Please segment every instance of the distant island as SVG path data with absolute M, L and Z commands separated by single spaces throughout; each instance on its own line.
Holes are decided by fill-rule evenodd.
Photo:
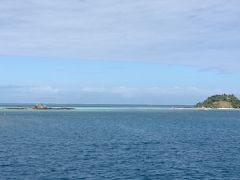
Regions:
M 6 107 L 3 109 L 12 110 L 27 110 L 31 109 L 36 110 L 73 110 L 76 108 L 70 107 L 48 107 L 47 105 L 43 104 L 36 104 L 36 105 L 29 107 L 31 106 L 22 106 L 10 107 Z
M 40 110 L 72 110 L 75 108 L 63 107 L 48 107 L 47 105 L 43 104 L 37 104 L 31 109 Z
M 224 94 L 220 95 L 215 95 L 207 98 L 205 101 L 197 103 L 194 107 L 197 108 L 240 108 L 240 100 L 235 96 L 232 94 L 230 95 Z
M 49 107 L 47 105 L 43 104 L 37 104 L 32 108 L 35 109 L 49 109 Z

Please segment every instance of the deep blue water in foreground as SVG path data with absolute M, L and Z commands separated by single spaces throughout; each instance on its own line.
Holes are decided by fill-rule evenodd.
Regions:
M 240 111 L 230 111 L 176 110 L 167 110 L 151 110 L 106 111 L 34 111 L 0 111 L 0 179 L 117 179 L 236 179 L 240 179 Z

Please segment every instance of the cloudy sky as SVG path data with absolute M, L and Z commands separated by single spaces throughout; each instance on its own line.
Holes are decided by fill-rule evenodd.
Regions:
M 209 1 L 195 0 L 71 0 L 0 0 L 0 103 L 20 102 L 25 103 L 37 102 L 56 103 L 131 103 L 164 104 L 192 104 L 212 94 L 225 92 L 240 95 L 240 4 L 240 0 L 213 0 Z

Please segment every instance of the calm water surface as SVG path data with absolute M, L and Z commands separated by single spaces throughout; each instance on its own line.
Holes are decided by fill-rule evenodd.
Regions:
M 118 179 L 240 179 L 240 111 L 214 111 L 180 110 L 165 110 L 147 111 L 141 110 L 113 111 L 55 111 L 8 111 L 5 113 L 0 110 L 0 179 Z

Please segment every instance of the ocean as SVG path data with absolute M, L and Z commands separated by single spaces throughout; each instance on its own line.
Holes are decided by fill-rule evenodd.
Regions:
M 0 110 L 0 179 L 83 179 L 97 180 L 102 179 L 129 179 L 133 180 L 168 179 L 240 179 L 240 110 L 196 110 L 189 108 L 176 108 L 152 106 L 83 106 L 73 110 L 58 111 L 50 110 Z

